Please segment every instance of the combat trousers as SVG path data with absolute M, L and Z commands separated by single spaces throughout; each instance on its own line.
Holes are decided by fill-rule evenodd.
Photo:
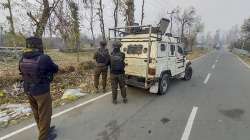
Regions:
M 106 89 L 107 81 L 107 75 L 108 67 L 106 66 L 97 66 L 95 69 L 94 82 L 95 88 L 98 89 L 99 87 L 99 80 L 101 74 L 102 76 L 102 84 L 104 91 Z
M 39 136 L 38 140 L 48 140 L 49 131 L 51 122 L 52 110 L 52 101 L 50 93 L 46 93 L 46 94 L 38 96 L 34 96 L 28 95 L 28 97 L 30 104 L 32 110 L 34 115 L 35 121 L 36 121 L 39 132 Z
M 118 100 L 117 99 L 118 89 L 118 84 L 119 86 L 121 91 L 121 95 L 123 98 L 124 99 L 128 98 L 127 97 L 126 90 L 125 84 L 126 86 L 125 81 L 125 75 L 123 74 L 115 75 L 117 74 L 112 74 L 110 75 L 111 79 L 112 93 L 113 102 L 114 101 Z

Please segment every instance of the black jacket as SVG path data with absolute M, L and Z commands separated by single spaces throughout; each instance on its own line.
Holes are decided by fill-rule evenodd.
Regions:
M 40 73 L 42 77 L 48 77 L 52 75 L 53 75 L 58 72 L 58 67 L 52 60 L 49 56 L 39 52 L 26 52 L 28 53 L 24 53 L 19 63 L 19 68 L 21 75 L 22 73 L 22 72 L 20 68 L 20 63 L 22 62 L 23 58 L 28 59 L 37 59 L 40 55 L 39 66 L 39 73 Z M 46 78 L 42 80 L 38 83 L 36 84 L 31 84 L 26 81 L 24 81 L 24 89 L 25 93 L 30 94 L 28 95 L 36 96 L 44 94 L 50 92 L 50 82 L 51 82 L 49 78 Z
M 94 57 L 93 57 L 97 64 L 97 66 L 108 66 L 110 62 L 110 55 L 108 49 L 104 48 L 100 48 L 96 51 L 98 52 L 95 52 Z

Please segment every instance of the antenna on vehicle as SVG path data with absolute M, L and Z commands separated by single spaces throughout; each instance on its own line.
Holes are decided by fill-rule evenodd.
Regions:
M 159 21 L 161 22 L 158 24 L 159 30 L 163 36 L 165 34 L 169 25 L 170 21 L 169 19 L 163 18 Z

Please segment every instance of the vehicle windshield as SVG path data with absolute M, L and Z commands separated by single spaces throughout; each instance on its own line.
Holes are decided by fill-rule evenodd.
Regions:
M 127 54 L 142 54 L 143 46 L 144 45 L 129 45 L 127 50 Z

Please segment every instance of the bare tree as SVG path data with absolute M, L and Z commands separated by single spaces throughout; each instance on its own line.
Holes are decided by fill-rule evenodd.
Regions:
M 195 45 L 198 33 L 202 32 L 204 27 L 204 26 L 201 22 L 201 18 L 196 14 L 196 10 L 194 7 L 190 7 L 181 11 L 181 10 L 178 6 L 175 11 L 176 11 L 175 20 L 179 23 L 180 27 L 177 29 L 180 30 L 181 38 L 182 42 L 184 42 L 186 48 L 188 48 L 192 51 L 194 45 Z
M 142 6 L 141 19 L 141 25 L 143 25 L 143 23 L 145 15 L 144 10 L 145 4 L 145 0 L 142 0 Z
M 10 24 L 10 31 L 14 36 L 15 34 L 15 30 L 13 17 L 12 8 L 11 0 L 7 0 L 7 2 L 5 3 L 1 3 L 1 5 L 2 5 L 4 9 L 8 9 L 9 13 L 9 16 L 6 17 Z
M 99 6 L 97 15 L 99 16 L 100 27 L 102 35 L 102 39 L 106 41 L 105 26 L 104 22 L 103 9 L 103 5 L 102 0 L 99 0 Z
M 118 18 L 119 12 L 119 6 L 120 0 L 113 0 L 113 3 L 115 7 L 113 13 L 114 24 L 114 28 L 117 28 L 118 24 L 119 16 Z M 115 38 L 116 36 L 116 32 L 114 32 Z
M 176 9 L 171 10 L 173 11 L 166 13 L 170 15 L 170 32 L 172 35 L 173 29 L 173 15 L 177 13 L 178 12 L 177 9 Z
M 13 44 L 12 44 L 16 49 L 16 44 L 15 40 L 16 36 L 15 30 L 14 23 L 13 15 L 12 8 L 11 0 L 6 0 L 8 1 L 4 3 L 0 3 L 3 7 L 4 9 L 8 9 L 9 13 L 9 16 L 6 17 L 10 25 L 10 32 L 12 36 Z
M 50 8 L 50 5 L 48 0 L 43 0 L 41 4 L 43 8 L 41 12 L 38 16 L 39 16 L 38 18 L 35 16 L 30 12 L 27 13 L 27 14 L 35 24 L 36 26 L 36 30 L 34 34 L 36 37 L 41 38 L 42 38 L 42 36 L 44 32 L 47 25 L 47 23 L 51 14 L 52 11 L 54 11 L 54 9 L 58 4 L 60 1 L 61 0 L 54 1 L 54 2 Z
M 199 33 L 203 32 L 204 28 L 204 24 L 199 21 L 197 21 L 193 26 L 189 26 L 189 34 L 187 36 L 187 44 L 186 44 L 189 49 L 190 47 L 191 52 L 192 51 L 194 46 L 196 45 L 197 41 L 197 37 Z
M 134 22 L 134 13 L 135 9 L 134 4 L 134 0 L 125 0 L 125 16 L 124 14 L 125 18 L 126 26 L 133 26 Z
M 183 13 L 180 13 L 180 8 L 177 8 L 177 12 L 176 16 L 177 14 L 176 18 L 178 22 L 179 21 L 181 25 L 181 36 L 183 40 L 185 37 L 185 33 L 184 35 L 186 25 L 191 26 L 193 24 L 197 17 L 196 16 L 196 9 L 194 7 L 190 7 L 190 8 L 184 10 Z
M 64 12 L 64 10 L 63 1 L 61 1 L 58 5 L 57 9 L 54 10 L 55 15 L 58 21 L 56 24 L 55 29 L 57 31 L 59 31 L 59 33 L 62 39 L 63 39 L 63 44 L 67 47 L 65 48 L 69 48 L 70 44 L 69 46 L 70 37 L 72 36 L 70 36 L 72 32 L 72 22 L 71 24 L 72 18 L 71 20 L 69 13 L 70 13 L 70 9 L 69 12 Z M 69 3 L 67 2 L 66 2 L 67 4 Z
M 89 21 L 90 28 L 92 39 L 92 45 L 93 45 L 96 39 L 95 37 L 94 30 L 95 15 L 96 16 L 94 13 L 96 12 L 94 12 L 95 8 L 95 0 L 83 0 L 83 4 L 85 5 L 85 8 L 90 10 L 90 14 Z
M 71 1 L 70 0 L 69 4 L 71 12 L 71 14 L 73 21 L 73 27 L 74 35 L 73 33 L 75 40 L 75 48 L 76 48 L 78 53 L 77 58 L 77 62 L 79 62 L 79 57 L 80 41 L 80 32 L 79 19 L 80 21 L 79 16 L 79 10 L 78 6 L 75 2 Z
M 245 38 L 250 39 L 250 18 L 249 18 L 245 20 L 243 25 L 241 27 L 242 32 Z
M 90 28 L 92 36 L 93 42 L 95 42 L 94 26 L 94 0 L 90 0 Z
M 227 33 L 226 38 L 226 42 L 230 44 L 234 43 L 235 42 L 240 38 L 240 33 L 241 35 L 239 27 L 237 26 L 239 25 L 234 25 Z

